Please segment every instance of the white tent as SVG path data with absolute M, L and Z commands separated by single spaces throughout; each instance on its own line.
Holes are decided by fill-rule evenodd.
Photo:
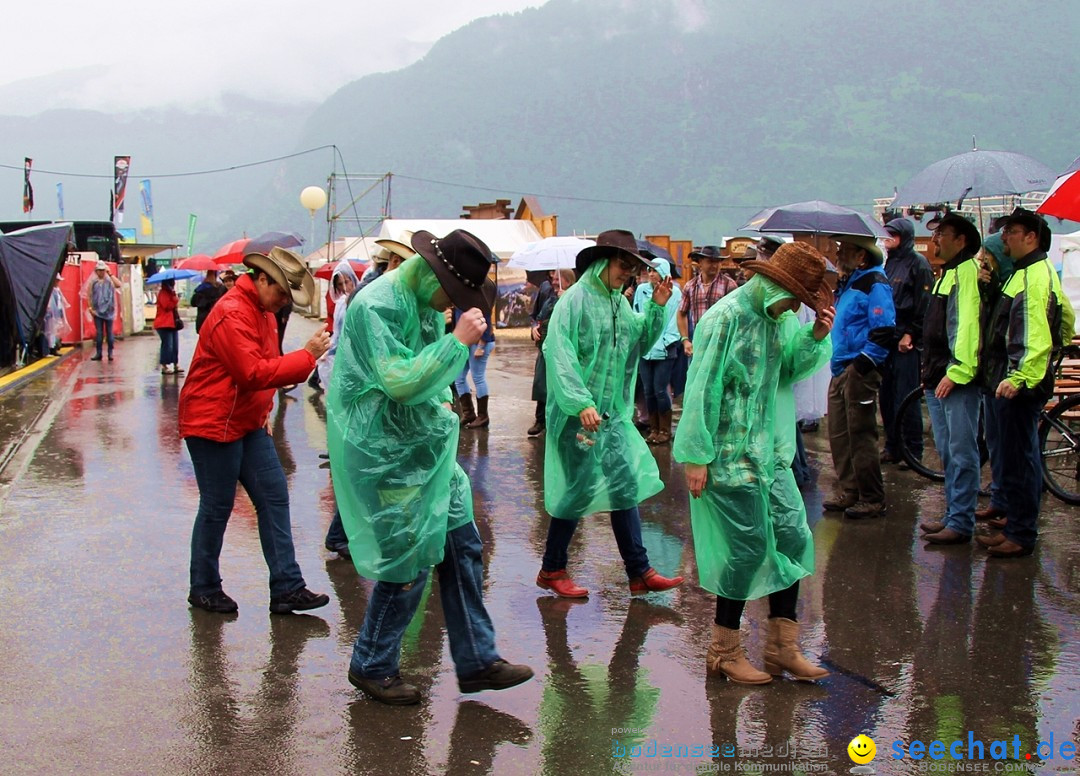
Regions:
M 482 240 L 502 261 L 508 260 L 513 253 L 528 244 L 539 240 L 543 237 L 531 221 L 523 220 L 493 219 L 387 219 L 382 222 L 378 237 L 399 240 L 404 231 L 416 232 L 424 229 L 440 238 L 457 229 L 464 229 Z M 504 270 L 500 267 L 500 277 Z
M 1080 311 L 1080 231 L 1071 234 L 1061 235 L 1055 235 L 1049 256 L 1056 266 L 1061 267 L 1062 286 L 1075 311 Z

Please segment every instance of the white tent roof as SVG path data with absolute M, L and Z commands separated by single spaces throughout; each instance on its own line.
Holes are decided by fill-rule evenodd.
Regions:
M 336 238 L 328 258 L 327 244 L 325 243 L 317 250 L 307 255 L 306 259 L 309 266 L 316 267 L 330 260 L 337 261 L 348 259 L 369 262 L 371 257 L 382 249 L 374 243 L 375 237 L 364 237 L 354 236 Z
M 532 242 L 539 241 L 543 237 L 531 221 L 523 220 L 487 219 L 387 219 L 382 222 L 378 237 L 400 240 L 403 231 L 417 232 L 424 229 L 441 238 L 456 229 L 464 229 L 482 240 L 500 259 L 506 260 L 517 250 Z

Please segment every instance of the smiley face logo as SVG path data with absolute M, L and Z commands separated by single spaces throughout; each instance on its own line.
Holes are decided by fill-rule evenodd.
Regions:
M 866 764 L 872 761 L 876 754 L 876 747 L 874 741 L 864 734 L 860 734 L 848 744 L 847 751 L 851 760 L 857 764 Z

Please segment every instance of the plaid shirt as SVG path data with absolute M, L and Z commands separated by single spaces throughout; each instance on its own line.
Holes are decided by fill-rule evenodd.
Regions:
M 720 271 L 709 285 L 703 283 L 700 275 L 693 278 L 685 286 L 678 311 L 688 314 L 688 332 L 692 335 L 694 327 L 704 313 L 721 298 L 737 288 L 737 282 Z

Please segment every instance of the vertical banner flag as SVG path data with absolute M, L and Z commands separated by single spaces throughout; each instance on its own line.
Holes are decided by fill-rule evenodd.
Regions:
M 189 222 L 187 244 L 187 252 L 189 256 L 193 254 L 194 250 L 194 245 L 195 233 L 197 218 L 196 214 L 189 214 Z
M 64 220 L 64 208 L 63 191 L 62 182 L 56 184 L 57 201 L 59 213 L 59 219 Z
M 30 180 L 32 162 L 32 158 L 24 158 L 24 179 L 23 202 L 23 213 L 30 213 L 34 208 L 33 191 Z
M 114 172 L 113 205 L 112 209 L 114 224 L 119 225 L 123 220 L 124 208 L 127 180 L 131 156 L 115 156 L 114 161 Z
M 139 188 L 142 207 L 141 224 L 141 234 L 145 236 L 153 236 L 153 209 L 151 191 L 151 180 L 145 179 L 140 182 Z

